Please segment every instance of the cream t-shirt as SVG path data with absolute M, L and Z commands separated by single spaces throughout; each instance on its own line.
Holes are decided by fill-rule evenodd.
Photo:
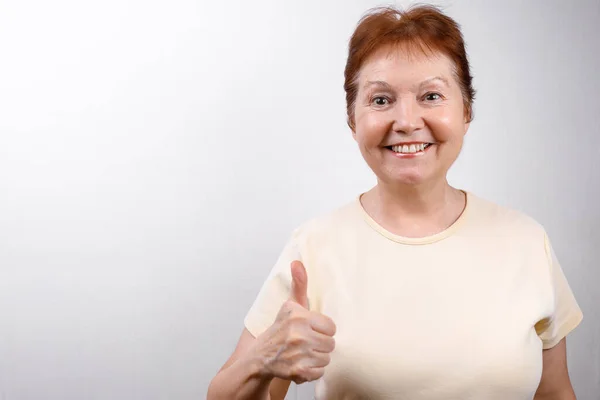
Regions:
M 559 265 L 544 229 L 529 217 L 467 193 L 467 205 L 459 219 L 445 231 L 425 238 L 404 238 L 386 231 L 366 213 L 357 199 L 325 216 L 311 220 L 295 230 L 245 318 L 245 326 L 256 337 L 272 324 L 281 305 L 289 297 L 291 282 L 290 263 L 295 259 L 302 260 L 307 270 L 310 309 L 331 317 L 337 326 L 336 347 L 323 377 L 317 382 L 315 396 L 317 400 L 357 399 L 432 400 L 519 400 L 532 399 L 539 384 L 542 370 L 542 350 L 553 347 L 581 322 L 582 314 Z

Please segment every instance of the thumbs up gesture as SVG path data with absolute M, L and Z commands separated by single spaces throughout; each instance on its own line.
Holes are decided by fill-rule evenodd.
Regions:
M 306 270 L 300 261 L 294 261 L 291 265 L 292 280 L 290 297 L 281 307 L 273 325 L 257 338 L 257 345 L 264 361 L 264 368 L 268 376 L 294 381 L 298 384 L 319 379 L 324 373 L 324 368 L 330 363 L 330 353 L 334 350 L 335 344 L 334 336 L 336 329 L 334 322 L 328 317 L 319 313 L 308 310 L 308 297 L 307 292 L 308 282 Z

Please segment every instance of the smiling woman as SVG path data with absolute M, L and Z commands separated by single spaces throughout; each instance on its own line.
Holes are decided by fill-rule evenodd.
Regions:
M 436 175 L 438 179 L 445 174 L 459 154 L 463 138 L 473 117 L 472 105 L 475 93 L 462 37 L 456 22 L 431 7 L 419 7 L 402 14 L 393 9 L 383 9 L 366 16 L 356 30 L 350 42 L 351 54 L 345 72 L 345 85 L 348 117 L 348 121 L 365 159 L 382 183 L 392 183 L 400 181 L 413 184 L 426 181 Z M 410 144 L 421 145 L 426 148 L 421 154 L 428 157 L 415 157 Z M 423 129 L 426 125 L 433 129 Z
M 420 6 L 404 11 L 391 8 L 375 9 L 361 21 L 351 39 L 345 77 L 348 124 L 365 161 L 377 177 L 377 186 L 331 213 L 303 224 L 294 232 L 246 316 L 244 329 L 236 350 L 211 383 L 208 399 L 283 399 L 291 381 L 298 383 L 317 380 L 316 399 L 510 400 L 574 398 L 566 364 L 565 338 L 580 322 L 583 316 L 542 226 L 527 216 L 448 185 L 447 173 L 459 155 L 473 115 L 474 90 L 462 35 L 456 22 L 432 6 Z
M 357 78 L 357 99 L 350 115 L 353 132 L 363 156 L 382 184 L 417 184 L 423 182 L 439 182 L 459 154 L 464 136 L 469 126 L 459 84 L 453 76 L 453 62 L 443 54 L 426 54 L 411 56 L 391 45 L 380 48 L 365 61 Z

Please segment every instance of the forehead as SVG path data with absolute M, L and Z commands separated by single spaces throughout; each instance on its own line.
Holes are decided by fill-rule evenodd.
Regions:
M 417 84 L 429 78 L 436 76 L 442 76 L 453 85 L 455 74 L 454 64 L 445 54 L 437 52 L 427 54 L 418 50 L 409 51 L 411 50 L 398 46 L 388 46 L 377 50 L 365 60 L 358 75 L 358 80 L 359 86 L 363 86 L 367 81 L 376 81 L 378 80 L 387 82 L 391 85 L 410 85 Z

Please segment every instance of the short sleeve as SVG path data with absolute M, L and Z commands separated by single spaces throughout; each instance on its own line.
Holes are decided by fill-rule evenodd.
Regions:
M 543 344 L 543 349 L 549 349 L 553 347 L 557 344 L 573 330 L 579 325 L 582 320 L 583 316 L 582 312 L 564 274 L 548 238 L 546 234 L 545 239 L 545 248 L 546 254 L 549 264 L 553 298 L 553 310 L 550 316 L 536 324 L 536 331 Z
M 273 324 L 280 309 L 284 302 L 290 297 L 291 287 L 291 262 L 295 260 L 303 261 L 301 255 L 300 247 L 297 240 L 298 230 L 296 230 L 286 244 L 280 254 L 275 264 L 264 282 L 244 320 L 245 327 L 255 338 L 263 333 L 267 328 Z M 307 270 L 307 277 L 311 273 Z M 310 294 L 310 287 L 309 285 L 308 289 Z M 310 279 L 308 281 L 310 285 Z

